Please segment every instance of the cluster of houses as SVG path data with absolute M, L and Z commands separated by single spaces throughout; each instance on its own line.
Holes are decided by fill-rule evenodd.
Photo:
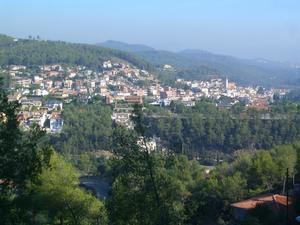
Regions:
M 94 96 L 99 96 L 106 100 L 106 104 L 115 104 L 121 102 L 142 104 L 144 100 L 153 105 L 162 106 L 166 106 L 170 105 L 171 101 L 179 101 L 188 107 L 194 106 L 196 101 L 205 97 L 219 100 L 218 107 L 230 107 L 238 102 L 242 101 L 249 107 L 260 109 L 266 109 L 275 92 L 284 95 L 287 90 L 267 90 L 259 91 L 259 88 L 245 87 L 239 87 L 235 83 L 220 79 L 212 79 L 209 81 L 189 81 L 181 79 L 177 79 L 177 86 L 185 88 L 178 88 L 162 85 L 160 81 L 152 74 L 146 71 L 131 65 L 119 62 L 104 61 L 101 69 L 95 70 L 90 69 L 84 66 L 67 66 L 58 64 L 48 65 L 42 65 L 36 68 L 28 68 L 22 65 L 11 65 L 1 69 L 4 72 L 10 75 L 11 81 L 11 88 L 14 94 L 10 100 L 18 100 L 22 105 L 22 122 L 27 125 L 37 121 L 41 126 L 50 120 L 50 131 L 53 132 L 61 130 L 63 120 L 58 112 L 62 112 L 62 105 L 56 111 L 48 107 L 49 101 L 44 101 L 50 96 L 60 102 L 69 102 L 75 98 L 85 101 Z M 126 110 L 115 107 L 114 113 L 111 117 L 117 122 L 130 127 L 130 107 Z M 174 68 L 169 65 L 165 65 L 163 70 L 170 70 Z
M 261 109 L 268 109 L 269 103 L 273 101 L 273 97 L 275 93 L 279 94 L 280 96 L 284 96 L 288 90 L 284 89 L 274 89 L 266 90 L 261 87 L 247 87 L 237 86 L 237 83 L 231 82 L 226 78 L 225 80 L 219 79 L 212 79 L 209 81 L 188 81 L 181 79 L 177 79 L 177 83 L 187 86 L 189 90 L 193 93 L 191 94 L 194 99 L 205 97 L 219 100 L 218 102 L 218 106 L 228 108 L 239 102 L 243 102 L 246 106 L 250 108 Z
M 34 124 L 37 124 L 48 132 L 53 133 L 58 133 L 62 131 L 64 121 L 61 115 L 63 108 L 63 103 L 61 100 L 53 99 L 45 99 L 40 96 L 25 96 L 19 97 L 14 95 L 9 97 L 10 100 L 18 100 L 21 105 L 19 113 L 17 117 L 19 121 L 23 128 L 27 129 Z

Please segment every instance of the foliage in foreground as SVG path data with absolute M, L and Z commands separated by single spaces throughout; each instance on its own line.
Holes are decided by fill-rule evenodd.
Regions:
M 106 213 L 103 204 L 93 196 L 79 188 L 79 176 L 75 169 L 60 156 L 47 146 L 43 140 L 44 132 L 37 126 L 32 127 L 29 131 L 22 131 L 19 126 L 16 114 L 19 106 L 17 102 L 8 102 L 7 95 L 3 90 L 0 82 L 0 223 L 4 225 L 8 225 L 61 224 L 79 225 L 96 224 L 106 224 Z
M 90 194 L 79 188 L 79 174 L 74 169 L 72 165 L 64 160 L 62 156 L 55 153 L 51 156 L 50 167 L 43 170 L 35 183 L 31 184 L 29 188 L 30 196 L 29 196 L 32 202 L 33 209 L 35 213 L 35 220 L 43 218 L 45 220 L 50 224 L 55 224 L 59 222 L 61 224 L 95 224 L 99 225 L 106 224 L 106 212 L 103 203 Z
M 197 162 L 187 160 L 186 156 L 175 155 L 169 152 L 161 153 L 152 152 L 142 143 L 148 139 L 143 136 L 145 127 L 139 122 L 144 120 L 137 110 L 135 114 L 136 127 L 135 132 L 128 132 L 123 129 L 115 130 L 114 151 L 117 157 L 113 169 L 115 176 L 112 188 L 112 193 L 107 205 L 110 220 L 113 225 L 138 224 L 187 224 L 191 225 L 202 224 L 229 224 L 233 223 L 231 203 L 265 192 L 277 193 L 281 190 L 287 166 L 294 175 L 299 164 L 298 157 L 300 150 L 299 144 L 280 146 L 268 151 L 263 150 L 255 152 L 242 152 L 238 154 L 233 162 L 220 164 L 207 176 Z M 263 222 L 261 224 L 267 224 L 271 221 Z

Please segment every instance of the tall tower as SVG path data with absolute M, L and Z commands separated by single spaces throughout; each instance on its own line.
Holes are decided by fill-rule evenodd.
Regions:
M 229 87 L 228 82 L 228 78 L 226 76 L 225 85 L 225 89 L 228 90 L 228 85 Z

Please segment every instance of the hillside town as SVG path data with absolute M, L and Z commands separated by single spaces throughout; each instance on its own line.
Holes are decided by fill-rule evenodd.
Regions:
M 21 110 L 18 118 L 21 124 L 26 128 L 35 123 L 45 128 L 48 132 L 57 133 L 61 132 L 63 125 L 62 111 L 64 103 L 69 103 L 76 100 L 87 104 L 92 97 L 99 96 L 105 103 L 114 106 L 113 120 L 128 127 L 132 127 L 130 120 L 132 109 L 129 104 L 141 104 L 145 102 L 154 105 L 162 107 L 169 106 L 172 101 L 179 101 L 187 107 L 195 106 L 195 102 L 203 98 L 210 98 L 218 100 L 217 106 L 228 108 L 239 102 L 243 102 L 247 107 L 259 109 L 268 109 L 269 104 L 272 100 L 275 93 L 281 96 L 286 94 L 288 90 L 276 90 L 274 89 L 266 90 L 260 87 L 243 87 L 231 82 L 227 79 L 212 79 L 208 81 L 195 80 L 191 81 L 180 79 L 176 80 L 176 87 L 165 86 L 152 74 L 146 71 L 125 63 L 109 61 L 104 61 L 101 70 L 96 71 L 83 66 L 69 66 L 57 64 L 53 65 L 42 65 L 34 69 L 21 65 L 11 65 L 1 69 L 3 73 L 9 74 L 10 80 L 10 87 L 12 91 L 9 97 L 10 101 L 17 100 L 21 105 Z M 165 65 L 164 69 L 171 70 L 173 66 Z

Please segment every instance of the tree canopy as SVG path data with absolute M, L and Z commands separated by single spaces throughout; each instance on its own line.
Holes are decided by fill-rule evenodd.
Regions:
M 116 50 L 105 48 L 99 46 L 84 44 L 73 44 L 60 41 L 47 41 L 37 40 L 19 39 L 18 41 L 14 42 L 12 38 L 0 34 L 0 65 L 7 65 L 16 64 L 30 66 L 36 66 L 48 64 L 54 64 L 58 63 L 65 64 L 75 64 L 97 69 L 101 69 L 103 62 L 114 58 L 120 61 L 126 61 L 140 68 L 143 68 L 147 70 L 152 70 L 152 66 L 146 62 L 133 55 L 132 54 Z

